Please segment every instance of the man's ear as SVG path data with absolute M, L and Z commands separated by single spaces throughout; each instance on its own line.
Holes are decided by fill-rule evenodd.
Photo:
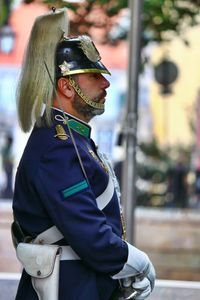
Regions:
M 62 77 L 58 79 L 57 83 L 57 87 L 59 92 L 64 95 L 68 98 L 69 98 L 73 97 L 75 92 L 73 88 L 69 83 L 69 79 L 64 77 Z

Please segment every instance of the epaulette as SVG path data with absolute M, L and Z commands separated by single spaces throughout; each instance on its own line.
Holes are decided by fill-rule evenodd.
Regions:
M 56 137 L 62 140 L 67 140 L 69 137 L 66 132 L 62 125 L 58 124 L 55 126 L 56 134 L 53 136 Z

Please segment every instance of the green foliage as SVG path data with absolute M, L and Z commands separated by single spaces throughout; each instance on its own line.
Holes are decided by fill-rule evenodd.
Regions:
M 165 39 L 164 34 L 165 32 L 170 31 L 180 35 L 183 32 L 183 28 L 189 26 L 193 26 L 199 23 L 196 17 L 200 15 L 200 10 L 199 1 L 192 1 L 184 0 L 186 1 L 178 0 L 144 0 L 144 8 L 142 17 L 143 27 L 144 31 L 151 33 L 151 40 L 160 42 Z
M 200 21 L 197 17 L 200 13 L 200 0 L 143 0 L 142 21 L 143 35 L 142 33 L 143 40 L 142 47 L 152 41 L 162 42 L 167 39 L 165 33 L 169 31 L 181 35 L 183 32 L 184 27 L 197 25 Z M 108 38 L 108 33 L 112 26 L 113 25 L 111 17 L 119 14 L 121 10 L 128 7 L 128 0 L 86 0 L 85 2 L 75 3 L 63 0 L 43 0 L 43 2 L 49 6 L 49 4 L 56 7 L 66 7 L 74 12 L 75 15 L 71 23 L 71 26 L 73 33 L 82 34 L 89 31 L 90 27 L 95 26 L 100 27 L 104 27 L 105 31 L 105 37 L 104 42 L 111 42 Z M 8 16 L 8 12 L 5 4 L 7 0 L 0 0 L 1 9 L 0 10 L 0 24 L 1 26 Z M 98 5 L 101 10 L 103 17 L 101 21 L 99 18 L 91 18 L 93 11 Z M 126 38 L 128 33 L 124 31 L 124 35 L 119 38 Z M 29 3 L 36 1 L 37 0 L 29 0 Z M 185 41 L 186 45 L 187 41 Z
M 148 156 L 155 159 L 163 160 L 167 161 L 169 158 L 168 153 L 163 150 L 161 150 L 156 139 L 154 137 L 151 142 L 147 144 L 148 143 L 140 143 L 140 148 L 143 153 Z
M 146 164 L 138 164 L 137 168 L 138 174 L 138 176 L 145 180 L 154 182 L 155 183 L 160 183 L 166 180 L 166 168 L 163 168 L 162 163 L 163 162 L 155 161 L 148 165 Z
M 152 41 L 162 42 L 167 39 L 165 33 L 169 31 L 181 35 L 184 27 L 193 26 L 199 23 L 198 17 L 200 13 L 200 1 L 198 0 L 159 0 L 143 0 L 143 6 L 141 20 L 142 18 L 143 38 L 143 46 Z M 57 0 L 45 0 L 46 3 L 54 3 L 58 6 L 65 6 L 76 12 L 77 16 L 72 23 L 76 24 L 77 33 L 85 33 L 83 32 L 79 32 L 80 28 L 84 28 L 88 30 L 91 26 L 101 26 L 105 28 L 105 36 L 108 37 L 108 32 L 112 25 L 111 17 L 119 14 L 122 9 L 128 7 L 128 0 L 88 0 L 83 3 L 77 3 L 72 5 L 71 3 L 63 0 L 55 1 Z M 105 21 L 100 23 L 98 19 L 94 18 L 89 21 L 89 13 L 92 13 L 94 7 L 96 8 L 99 4 Z M 124 30 L 124 35 L 120 36 L 120 38 L 126 38 L 128 33 Z M 110 42 L 108 38 L 106 42 Z M 187 41 L 185 41 L 186 45 Z
M 7 6 L 5 1 L 4 0 L 0 0 L 0 26 L 4 25 L 6 23 L 8 16 L 9 11 L 8 10 L 8 6 Z
M 107 12 L 108 16 L 113 16 L 119 13 L 120 10 L 124 8 L 128 7 L 128 1 L 126 0 L 117 0 L 119 1 L 114 1 L 113 5 L 109 7 L 106 10 L 106 14 Z M 105 2 L 109 3 L 107 2 L 113 2 L 111 1 L 105 1 Z
M 137 205 L 148 206 L 157 206 L 161 207 L 167 205 L 166 203 L 168 194 L 167 189 L 169 181 L 169 170 L 175 166 L 179 160 L 183 162 L 186 168 L 190 165 L 191 153 L 193 153 L 192 147 L 185 147 L 181 145 L 173 146 L 173 148 L 165 148 L 161 149 L 157 142 L 155 138 L 149 143 L 143 143 L 138 146 L 142 155 L 140 155 L 141 159 L 137 162 L 137 173 L 138 177 L 137 190 Z
M 170 164 L 171 160 L 169 156 L 169 151 L 160 148 L 156 139 L 152 139 L 152 141 L 148 143 L 144 143 L 144 142 L 139 145 L 139 152 L 141 153 L 140 158 L 137 162 L 137 174 L 138 178 L 137 185 L 137 205 L 141 206 L 163 206 L 165 202 L 166 187 L 167 179 L 167 170 Z

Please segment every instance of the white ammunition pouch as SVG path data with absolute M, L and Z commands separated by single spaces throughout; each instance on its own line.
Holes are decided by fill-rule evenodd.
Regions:
M 60 259 L 61 251 L 61 247 L 56 245 L 43 245 L 28 243 L 19 243 L 16 250 L 17 256 L 19 260 L 23 266 L 26 272 L 31 276 L 32 284 L 38 296 L 39 300 L 58 300 L 59 274 Z

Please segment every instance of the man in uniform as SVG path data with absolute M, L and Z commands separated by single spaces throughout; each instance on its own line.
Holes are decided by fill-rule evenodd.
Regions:
M 137 290 L 136 300 L 145 299 L 151 292 L 154 286 L 155 272 L 152 264 L 146 254 L 124 240 L 118 189 L 116 181 L 109 163 L 99 152 L 91 137 L 91 128 L 88 124 L 91 118 L 104 112 L 104 103 L 109 82 L 102 74 L 110 74 L 105 66 L 101 63 L 99 54 L 89 36 L 68 37 L 66 12 L 62 10 L 55 10 L 46 15 L 39 17 L 34 24 L 27 49 L 26 57 L 22 70 L 18 93 L 18 107 L 19 119 L 22 129 L 26 132 L 35 124 L 26 146 L 19 165 L 16 177 L 13 205 L 14 218 L 18 226 L 17 235 L 14 227 L 13 232 L 15 236 L 17 250 L 31 240 L 29 251 L 18 253 L 18 258 L 22 258 L 25 269 L 22 274 L 17 293 L 16 300 L 51 300 L 106 300 L 113 299 L 113 292 L 119 287 L 119 283 L 128 285 Z M 31 271 L 34 251 L 30 250 L 36 245 L 59 245 L 61 249 L 60 262 L 58 295 L 56 299 L 52 298 L 46 294 L 48 287 L 44 288 L 42 292 L 35 287 Z M 41 254 L 36 256 L 34 263 L 40 267 L 45 259 Z M 36 271 L 36 277 L 42 276 L 42 268 Z M 17 238 L 18 230 L 25 238 Z

